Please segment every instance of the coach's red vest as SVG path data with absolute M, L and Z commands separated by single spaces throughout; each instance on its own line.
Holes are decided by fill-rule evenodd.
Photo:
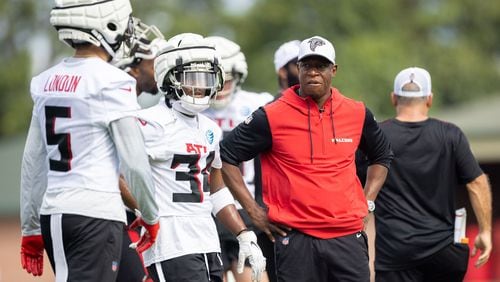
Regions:
M 324 238 L 332 238 L 354 233 L 363 229 L 363 219 L 367 214 L 367 205 L 360 182 L 356 174 L 355 155 L 361 137 L 365 116 L 365 107 L 362 103 L 345 97 L 335 88 L 330 89 L 332 94 L 321 111 L 312 99 L 299 97 L 296 93 L 298 85 L 285 91 L 280 99 L 264 107 L 270 126 L 272 137 L 272 150 L 261 154 L 262 165 L 263 197 L 265 203 L 269 208 L 268 216 L 271 221 L 278 222 L 315 237 Z

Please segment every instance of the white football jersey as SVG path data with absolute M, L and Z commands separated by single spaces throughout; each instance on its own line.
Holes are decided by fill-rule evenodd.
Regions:
M 188 254 L 216 252 L 221 252 L 216 227 L 211 214 L 212 208 L 209 185 L 210 169 L 222 167 L 219 150 L 219 143 L 222 133 L 220 129 L 213 121 L 201 114 L 194 117 L 189 117 L 161 103 L 150 108 L 139 111 L 138 115 L 141 129 L 145 138 L 146 150 L 149 156 L 155 184 L 156 198 L 159 207 L 160 223 L 160 233 L 155 244 L 143 253 L 145 264 L 150 265 L 154 263 Z
M 125 211 L 118 186 L 119 162 L 116 149 L 108 130 L 109 123 L 125 116 L 130 116 L 140 107 L 137 103 L 135 89 L 135 79 L 117 68 L 98 58 L 66 58 L 60 63 L 33 78 L 31 84 L 31 95 L 34 102 L 33 114 L 38 120 L 46 147 L 48 167 L 47 188 L 40 214 L 68 213 L 126 222 Z
M 270 93 L 256 93 L 245 91 L 240 89 L 235 93 L 234 93 L 231 101 L 228 106 L 220 110 L 217 110 L 210 108 L 202 113 L 215 121 L 221 128 L 223 132 L 223 135 L 227 134 L 239 124 L 245 120 L 249 115 L 260 107 L 265 105 L 273 100 L 274 98 Z M 243 177 L 248 189 L 253 196 L 255 196 L 255 176 L 254 159 L 241 163 L 240 167 Z M 238 210 L 243 207 L 235 200 Z

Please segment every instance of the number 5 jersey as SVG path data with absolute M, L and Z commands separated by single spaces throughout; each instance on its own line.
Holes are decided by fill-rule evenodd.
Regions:
M 28 234 L 39 229 L 37 208 L 42 200 L 40 214 L 76 214 L 91 217 L 126 222 L 125 211 L 118 186 L 119 162 L 116 149 L 109 132 L 109 125 L 112 121 L 128 116 L 140 108 L 136 101 L 135 80 L 126 73 L 96 57 L 86 58 L 71 58 L 66 59 L 32 79 L 31 84 L 31 95 L 34 102 L 30 132 L 32 136 L 25 149 L 21 179 L 21 215 L 23 234 Z

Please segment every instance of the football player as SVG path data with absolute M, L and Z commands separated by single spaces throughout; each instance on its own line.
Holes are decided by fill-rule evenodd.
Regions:
M 150 108 L 140 111 L 138 115 L 150 160 L 156 187 L 156 198 L 159 204 L 160 222 L 162 228 L 155 244 L 143 253 L 145 263 L 152 278 L 157 281 L 222 281 L 223 266 L 220 257 L 220 246 L 216 227 L 212 215 L 216 216 L 237 238 L 239 245 L 240 270 L 243 270 L 243 262 L 248 258 L 252 267 L 254 279 L 259 280 L 265 268 L 265 259 L 256 242 L 256 234 L 252 231 L 248 230 L 235 208 L 233 197 L 222 181 L 218 143 L 222 134 L 216 123 L 200 113 L 208 108 L 210 104 L 224 84 L 224 78 L 220 60 L 213 45 L 197 34 L 185 33 L 172 37 L 154 62 L 155 77 L 159 90 L 166 95 L 164 102 Z
M 133 115 L 139 107 L 136 100 L 135 80 L 124 72 L 108 63 L 123 42 L 127 42 L 133 30 L 130 17 L 132 10 L 129 0 L 96 1 L 92 0 L 56 0 L 49 20 L 59 33 L 59 39 L 76 50 L 73 56 L 65 59 L 32 79 L 31 84 L 31 95 L 34 102 L 31 122 L 23 156 L 21 176 L 21 222 L 22 232 L 21 257 L 22 267 L 35 276 L 42 275 L 44 247 L 56 276 L 56 281 L 114 281 L 118 270 L 122 245 L 122 233 L 126 220 L 125 211 L 118 186 L 120 164 L 130 177 L 131 191 L 137 201 L 143 215 L 139 222 L 147 230 L 136 245 L 139 251 L 146 249 L 154 242 L 159 228 L 158 209 L 154 197 L 154 184 L 141 133 Z
M 160 97 L 164 95 L 158 95 L 158 89 L 154 77 L 153 62 L 159 51 L 166 43 L 163 35 L 155 25 L 147 25 L 138 18 L 133 17 L 134 33 L 129 44 L 123 44 L 113 59 L 112 64 L 125 71 L 136 79 L 136 92 L 138 96 L 138 101 L 142 108 L 146 108 L 158 103 Z M 124 230 L 123 247 L 119 270 L 116 282 L 152 281 L 148 277 L 142 258 L 137 251 L 128 247 L 131 243 L 139 237 L 139 229 L 136 228 L 132 229 L 128 228 Z M 127 208 L 127 219 L 129 226 L 136 218 L 135 211 L 138 207 L 137 203 L 129 191 L 127 183 L 123 176 L 120 177 L 120 190 L 125 204 Z
M 146 24 L 139 18 L 133 17 L 134 27 L 134 35 L 130 44 L 122 44 L 117 56 L 113 59 L 112 64 L 125 71 L 135 78 L 137 82 L 136 89 L 139 105 L 143 108 L 147 108 L 157 104 L 164 95 L 159 94 L 157 86 L 154 77 L 154 73 L 153 66 L 154 58 L 158 55 L 158 51 L 163 48 L 166 43 L 164 36 L 156 26 Z

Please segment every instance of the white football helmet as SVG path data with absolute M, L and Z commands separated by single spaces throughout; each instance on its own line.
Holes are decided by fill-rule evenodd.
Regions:
M 159 51 L 166 47 L 167 42 L 161 32 L 156 26 L 143 23 L 139 18 L 132 17 L 134 28 L 134 33 L 128 44 L 122 44 L 115 57 L 111 63 L 127 72 L 130 70 L 130 67 L 138 64 L 144 59 L 149 60 L 153 59 L 158 55 Z
M 60 40 L 72 47 L 77 43 L 87 42 L 97 46 L 102 46 L 113 58 L 120 44 L 128 38 L 133 31 L 133 25 L 131 19 L 132 8 L 129 0 L 55 0 L 56 6 L 51 10 L 50 19 L 50 23 L 58 30 Z
M 167 41 L 167 45 L 154 60 L 155 78 L 159 90 L 167 94 L 167 98 L 179 99 L 183 108 L 189 112 L 195 114 L 201 112 L 210 106 L 210 101 L 217 95 L 217 91 L 221 90 L 224 83 L 224 71 L 220 63 L 220 58 L 215 50 L 215 46 L 207 41 L 200 35 L 192 33 L 183 33 L 173 37 Z
M 241 50 L 240 46 L 234 42 L 223 37 L 217 36 L 206 37 L 207 40 L 215 45 L 217 51 L 221 57 L 222 65 L 225 71 L 225 78 L 226 84 L 222 90 L 217 95 L 216 99 L 213 100 L 211 106 L 215 109 L 221 109 L 225 107 L 230 103 L 232 96 L 240 87 L 248 75 L 248 68 L 245 57 Z

